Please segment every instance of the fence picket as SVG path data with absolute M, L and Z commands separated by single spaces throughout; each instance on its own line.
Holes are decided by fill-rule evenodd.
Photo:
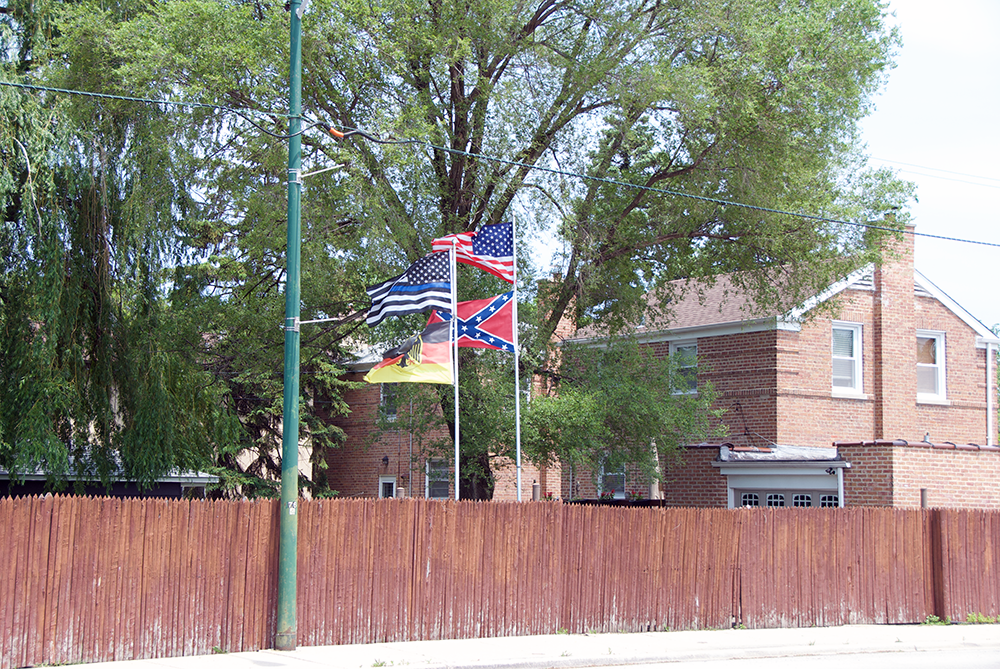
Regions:
M 300 645 L 574 632 L 745 626 L 749 627 L 921 622 L 932 613 L 963 621 L 971 614 L 1000 615 L 1000 512 L 943 510 L 845 509 L 642 509 L 568 505 L 367 499 L 303 501 L 299 507 L 298 640 Z M 6 558 L 0 565 L 0 669 L 40 665 L 203 654 L 218 646 L 229 652 L 269 648 L 276 629 L 277 502 L 136 500 L 49 497 L 0 499 L 0 530 L 8 540 Z

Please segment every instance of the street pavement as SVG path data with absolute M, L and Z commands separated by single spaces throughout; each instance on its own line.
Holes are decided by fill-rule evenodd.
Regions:
M 412 669 L 568 669 L 584 667 L 653 666 L 768 666 L 760 660 L 791 667 L 783 658 L 801 658 L 794 666 L 907 666 L 907 657 L 952 658 L 949 662 L 918 665 L 950 667 L 1000 667 L 1000 625 L 856 625 L 837 627 L 751 630 L 724 630 L 575 635 L 563 634 L 540 636 L 305 647 L 290 651 L 262 651 L 89 664 L 92 669 L 295 669 L 401 667 Z M 875 656 L 875 662 L 861 661 L 864 656 Z M 976 662 L 963 663 L 962 657 L 976 658 Z

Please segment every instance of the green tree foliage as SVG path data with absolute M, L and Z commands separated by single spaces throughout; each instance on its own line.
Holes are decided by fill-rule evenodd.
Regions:
M 344 411 L 336 362 L 368 341 L 382 342 L 420 330 L 421 318 L 392 319 L 370 334 L 359 320 L 368 303 L 363 288 L 398 272 L 429 250 L 431 238 L 517 217 L 522 240 L 552 238 L 565 252 L 554 293 L 525 337 L 525 359 L 540 371 L 556 323 L 569 312 L 613 332 L 634 321 L 646 306 L 643 295 L 675 278 L 735 271 L 764 306 L 777 300 L 777 289 L 803 296 L 868 256 L 881 233 L 862 234 L 857 228 L 776 213 L 779 209 L 853 221 L 879 218 L 887 207 L 904 205 L 911 190 L 888 174 L 866 170 L 855 126 L 889 68 L 897 37 L 884 26 L 884 8 L 875 0 L 816 0 L 791 4 L 775 0 L 565 1 L 313 0 L 303 19 L 304 173 L 338 166 L 303 182 L 302 318 L 333 318 L 328 324 L 303 326 L 303 418 L 321 451 L 341 437 L 323 426 L 323 415 Z M 211 439 L 234 484 L 276 469 L 272 444 L 279 426 L 284 229 L 288 23 L 280 3 L 189 0 L 107 5 L 87 0 L 8 13 L 5 24 L 20 37 L 12 69 L 57 86 L 210 105 L 185 107 L 47 97 L 67 108 L 66 141 L 56 154 L 80 190 L 91 183 L 90 231 L 76 242 L 79 256 L 107 245 L 107 284 L 83 284 L 65 303 L 102 293 L 119 312 L 101 332 L 131 323 L 164 354 L 205 378 L 221 414 L 240 419 L 235 438 Z M 493 354 L 470 357 L 463 368 L 463 422 L 470 425 L 462 447 L 476 463 L 504 431 L 486 428 L 510 403 L 491 387 Z M 459 282 L 460 300 L 507 290 L 490 276 L 463 267 Z M 100 337 L 81 338 L 77 359 L 93 364 Z M 366 131 L 337 141 L 313 122 Z M 69 196 L 41 212 L 65 217 Z M 16 226 L 29 230 L 24 203 L 16 206 Z M 4 142 L 5 174 L 14 163 L 14 144 Z M 107 396 L 116 380 L 105 374 L 94 382 Z M 9 192 L 27 192 L 22 167 Z M 568 387 L 567 406 L 586 402 Z M 93 401 L 80 403 L 80 412 L 101 410 Z M 522 255 L 522 278 L 532 270 Z M 33 254 L 44 246 L 26 241 Z
M 534 398 L 524 421 L 523 445 L 533 460 L 546 463 L 562 462 L 578 472 L 595 474 L 605 463 L 617 468 L 627 465 L 636 467 L 648 481 L 658 478 L 661 458 L 674 456 L 683 444 L 698 443 L 718 430 L 718 411 L 711 408 L 716 396 L 711 385 L 702 385 L 697 393 L 685 392 L 683 374 L 674 360 L 655 358 L 651 350 L 630 339 L 611 338 L 601 346 L 568 346 L 563 349 L 553 393 Z
M 4 216 L 0 239 L 6 263 L 0 273 L 0 435 L 0 464 L 16 476 L 42 469 L 56 489 L 68 478 L 96 478 L 106 485 L 119 476 L 147 485 L 173 468 L 190 469 L 209 464 L 214 445 L 232 439 L 234 426 L 210 380 L 174 352 L 160 324 L 169 317 L 163 295 L 163 273 L 177 249 L 173 212 L 183 210 L 191 196 L 180 175 L 172 169 L 168 145 L 163 143 L 163 114 L 154 107 L 34 94 L 5 87 L 0 93 L 0 195 Z M 34 76 L 52 35 L 51 16 L 43 10 L 25 14 L 17 4 L 3 26 L 9 60 L 3 64 L 4 77 Z M 82 63 L 75 63 L 61 73 L 71 82 Z

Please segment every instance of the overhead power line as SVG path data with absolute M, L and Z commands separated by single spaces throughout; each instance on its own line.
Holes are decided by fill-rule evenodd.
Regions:
M 253 120 L 248 114 L 252 113 L 256 115 L 282 118 L 287 119 L 288 115 L 284 113 L 259 110 L 242 110 L 221 105 L 160 99 L 153 99 L 92 92 L 35 85 L 18 82 L 0 81 L 0 85 L 42 92 L 49 92 L 112 100 L 181 107 L 211 109 L 233 114 L 238 116 L 263 133 L 277 139 L 288 139 L 295 135 L 290 135 L 274 133 L 263 127 Z M 303 128 L 297 135 L 301 134 L 317 124 L 312 124 Z
M 380 144 L 403 145 L 410 144 L 536 171 L 541 171 L 566 177 L 591 181 L 716 204 L 828 223 L 894 232 L 900 231 L 875 224 L 840 220 L 818 215 L 782 210 L 648 186 L 504 159 L 433 144 L 426 141 L 381 139 L 360 129 L 344 127 L 342 132 L 321 121 L 314 121 L 295 134 L 301 134 L 310 128 L 318 127 L 337 139 L 358 135 L 366 139 Z M 23 89 L 144 103 L 214 109 L 238 115 L 259 130 L 272 137 L 288 139 L 291 135 L 279 135 L 266 130 L 248 117 L 244 111 L 219 105 L 124 96 L 50 87 L 14 82 L 0 81 L 0 85 L 10 86 Z M 921 237 L 1000 248 L 1000 243 L 966 239 L 905 230 L 905 233 Z M 273 112 L 253 111 L 257 114 L 289 118 L 287 114 Z M 986 178 L 959 173 L 955 173 L 976 178 Z
M 931 171 L 939 172 L 976 179 L 1000 182 L 1000 178 L 983 176 L 948 170 L 892 160 L 873 156 L 871 160 L 875 160 L 897 165 L 901 165 Z
M 737 207 L 767 213 L 785 215 L 808 220 L 894 232 L 900 232 L 900 230 L 875 224 L 841 220 L 817 215 L 782 210 L 704 196 L 695 195 L 673 190 L 653 187 L 600 177 L 519 162 L 437 145 L 428 142 L 416 140 L 386 140 L 376 139 L 368 134 L 353 128 L 345 128 L 346 132 L 330 131 L 336 138 L 358 134 L 383 144 L 412 144 L 456 154 L 533 170 L 543 171 L 561 176 L 581 179 L 701 201 L 727 206 Z M 914 230 L 903 230 L 904 233 L 922 237 L 962 243 L 967 243 L 1000 248 L 1000 243 L 972 240 L 918 232 Z

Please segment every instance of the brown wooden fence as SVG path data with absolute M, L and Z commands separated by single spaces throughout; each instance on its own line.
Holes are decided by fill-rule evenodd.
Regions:
M 345 500 L 304 502 L 299 506 L 298 643 L 304 645 L 575 632 L 922 622 L 931 614 L 963 621 L 969 613 L 1000 614 L 1000 513 L 979 511 L 860 509 L 632 509 L 526 503 Z M 45 664 L 88 662 L 262 649 L 272 646 L 275 629 L 277 510 L 275 502 L 135 500 L 49 497 L 0 499 L 0 536 L 5 546 L 0 563 L 0 669 Z

